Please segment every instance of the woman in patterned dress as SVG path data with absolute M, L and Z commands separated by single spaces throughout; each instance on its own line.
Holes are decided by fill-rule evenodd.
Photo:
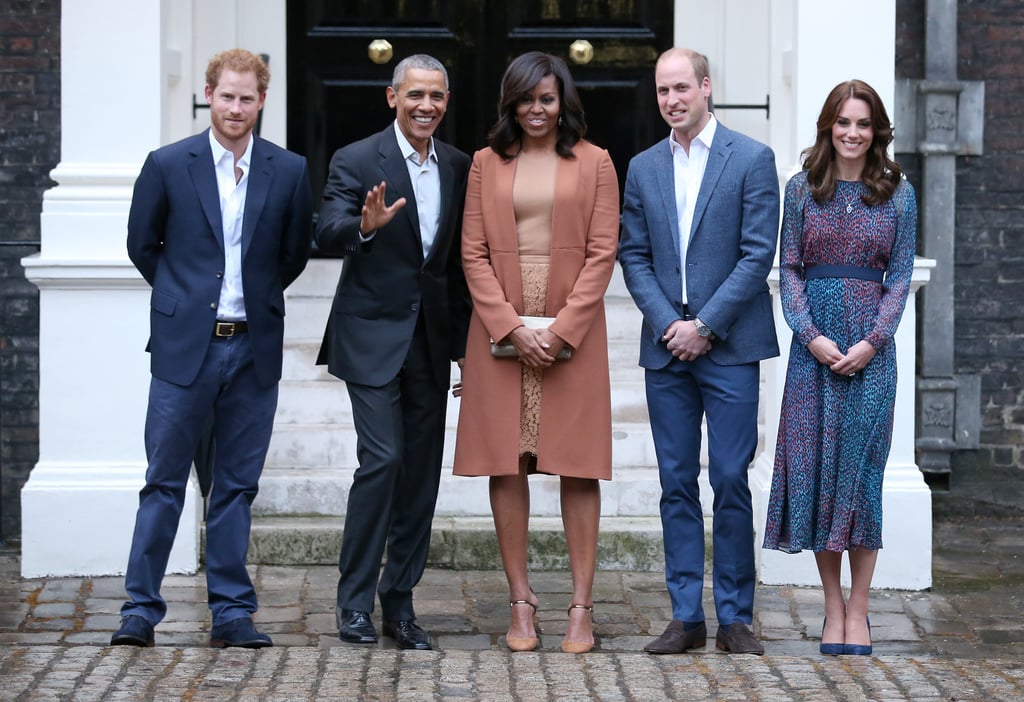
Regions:
M 786 188 L 780 253 L 781 299 L 786 321 L 794 332 L 783 399 L 764 547 L 794 553 L 806 548 L 814 552 L 825 598 L 825 617 L 820 649 L 823 654 L 871 654 L 868 596 L 882 533 L 882 479 L 892 436 L 897 364 L 894 336 L 906 302 L 913 270 L 917 213 L 913 188 L 886 152 L 894 133 L 879 94 L 863 81 L 853 80 L 837 85 L 828 96 L 818 118 L 816 143 L 803 153 L 803 171 L 792 178 Z M 852 583 L 846 600 L 840 582 L 843 551 L 848 553 Z
M 540 644 L 533 621 L 538 601 L 529 584 L 527 552 L 530 500 L 528 473 L 559 475 L 561 506 L 573 583 L 563 652 L 582 653 L 593 648 L 593 584 L 601 500 L 598 479 L 611 479 L 611 412 L 606 329 L 603 300 L 613 269 L 619 229 L 618 180 L 608 152 L 582 139 L 586 128 L 581 104 L 568 69 L 560 58 L 532 51 L 511 61 L 502 81 L 498 120 L 489 134 L 489 146 L 477 152 L 470 172 L 463 225 L 463 266 L 474 304 L 468 336 L 454 468 L 455 475 L 487 475 L 497 539 L 508 584 L 511 622 L 505 640 L 511 650 L 532 650 Z M 519 358 L 494 358 L 490 351 L 490 339 L 512 342 Z M 523 325 L 519 315 L 554 317 L 548 328 L 532 329 Z M 570 360 L 555 360 L 565 346 L 573 351 Z

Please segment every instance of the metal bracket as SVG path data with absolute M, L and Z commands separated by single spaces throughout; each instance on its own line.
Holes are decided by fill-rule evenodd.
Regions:
M 711 109 L 722 109 L 759 110 L 764 109 L 766 119 L 768 119 L 770 115 L 770 95 L 766 95 L 765 104 L 734 103 L 730 104 L 712 102 Z
M 210 105 L 206 103 L 200 103 L 196 101 L 196 95 L 194 92 L 192 98 L 193 99 L 192 108 L 192 118 L 194 121 L 197 117 L 197 110 L 210 110 Z

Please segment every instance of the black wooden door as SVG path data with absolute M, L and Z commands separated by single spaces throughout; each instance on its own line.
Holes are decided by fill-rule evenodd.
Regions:
M 322 190 L 331 153 L 339 147 L 380 130 L 394 118 L 384 94 L 397 60 L 414 53 L 429 53 L 447 65 L 451 86 L 451 102 L 437 136 L 469 153 L 485 145 L 486 132 L 494 120 L 501 76 L 512 57 L 529 50 L 541 50 L 566 58 L 580 90 L 589 128 L 587 138 L 610 151 L 622 181 L 630 157 L 668 132 L 657 111 L 652 71 L 658 54 L 672 45 L 672 1 L 666 0 L 532 0 L 513 2 L 490 0 L 313 0 L 288 3 L 288 147 L 308 157 L 315 198 Z M 369 45 L 376 40 L 386 40 L 394 53 L 386 63 L 375 63 L 369 56 Z

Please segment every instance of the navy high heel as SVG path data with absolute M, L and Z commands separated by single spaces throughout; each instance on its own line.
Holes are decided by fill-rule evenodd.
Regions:
M 821 642 L 819 648 L 820 653 L 823 655 L 840 655 L 844 653 L 845 644 L 841 643 L 829 643 Z M 824 634 L 824 629 L 827 622 L 827 618 L 823 619 L 822 632 L 822 637 Z
M 867 656 L 872 654 L 872 644 L 865 645 L 857 644 L 844 644 L 843 649 L 843 653 L 846 655 L 856 655 Z M 871 629 L 870 620 L 868 617 L 867 624 L 870 636 Z

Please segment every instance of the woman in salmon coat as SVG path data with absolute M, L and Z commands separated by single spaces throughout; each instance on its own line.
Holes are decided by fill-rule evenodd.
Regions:
M 560 476 L 561 508 L 573 581 L 563 652 L 583 653 L 593 648 L 593 585 L 601 501 L 598 479 L 611 479 L 611 417 L 606 325 L 603 300 L 613 269 L 619 229 L 619 199 L 616 173 L 608 152 L 582 139 L 586 128 L 578 95 L 565 62 L 551 55 L 530 51 L 511 62 L 502 81 L 498 120 L 489 134 L 489 147 L 477 152 L 470 172 L 463 225 L 463 266 L 474 304 L 467 344 L 454 473 L 467 476 L 490 476 L 490 499 L 504 570 L 508 580 L 511 620 L 506 640 L 511 650 L 532 650 L 540 644 L 534 624 L 537 602 L 528 580 L 527 543 L 530 502 L 528 474 L 535 472 Z M 491 355 L 491 339 L 512 343 L 519 357 L 501 358 Z M 519 315 L 554 317 L 546 328 L 528 329 Z M 572 351 L 570 360 L 555 360 L 565 348 Z

